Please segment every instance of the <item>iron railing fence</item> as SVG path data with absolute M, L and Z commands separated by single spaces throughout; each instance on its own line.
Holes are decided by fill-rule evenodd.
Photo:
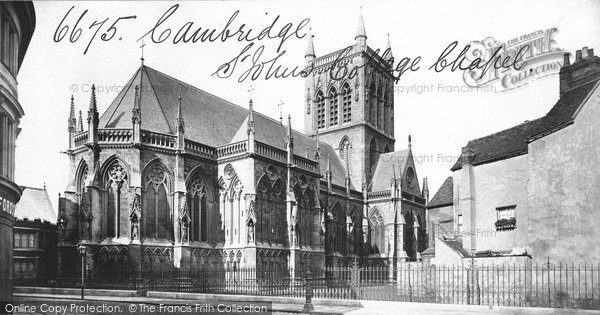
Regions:
M 600 309 L 600 264 L 564 264 L 538 263 L 491 265 L 431 265 L 419 263 L 404 263 L 395 268 L 380 266 L 361 267 L 357 265 L 348 267 L 311 268 L 309 274 L 306 269 L 292 271 L 279 269 L 267 270 L 247 268 L 227 269 L 180 270 L 176 269 L 135 272 L 124 270 L 98 271 L 86 276 L 86 287 L 97 288 L 129 289 L 142 291 L 162 291 L 296 297 L 304 297 L 309 282 L 314 298 L 326 299 L 352 299 L 484 305 Z M 52 285 L 67 287 L 79 287 L 80 273 L 62 273 Z

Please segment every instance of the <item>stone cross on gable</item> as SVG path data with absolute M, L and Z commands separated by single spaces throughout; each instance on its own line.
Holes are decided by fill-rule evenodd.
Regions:
M 285 104 L 281 99 L 279 104 L 276 105 L 279 107 L 280 115 L 280 123 L 283 124 L 282 108 Z
M 144 48 L 146 45 L 145 41 L 143 40 L 142 39 L 142 43 L 140 47 L 141 49 L 141 60 L 143 63 L 144 59 Z
M 254 90 L 253 86 L 251 84 L 248 90 L 250 99 L 252 99 L 252 93 Z

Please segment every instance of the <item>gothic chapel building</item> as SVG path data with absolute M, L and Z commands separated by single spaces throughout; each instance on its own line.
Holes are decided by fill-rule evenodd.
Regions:
M 215 268 L 256 268 L 260 270 L 302 271 L 305 267 L 345 266 L 355 261 L 393 266 L 398 263 L 420 259 L 420 254 L 426 247 L 425 202 L 429 198 L 425 179 L 423 190 L 419 187 L 409 139 L 408 148 L 394 153 L 394 103 L 391 52 L 382 58 L 368 44 L 362 15 L 351 51 L 343 56 L 342 63 L 361 66 L 357 76 L 349 80 L 330 80 L 327 68 L 344 49 L 316 58 L 312 36 L 308 36 L 306 63 L 314 69 L 305 80 L 305 134 L 293 130 L 288 116 L 287 125 L 254 111 L 251 99 L 247 110 L 142 64 L 105 112 L 99 115 L 93 88 L 85 123 L 80 112 L 77 120 L 73 97 L 68 121 L 70 172 L 68 187 L 59 202 L 58 225 L 59 232 L 58 269 L 64 274 L 78 270 L 78 245 L 87 246 L 87 270 L 93 274 L 112 270 L 137 272 L 177 268 L 194 271 Z

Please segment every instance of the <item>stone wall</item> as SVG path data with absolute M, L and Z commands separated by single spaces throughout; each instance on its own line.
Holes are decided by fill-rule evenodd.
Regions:
M 465 174 L 464 169 L 454 172 L 454 198 L 459 201 L 459 214 L 462 214 L 463 224 L 460 229 L 460 235 L 464 240 L 474 233 L 476 242 L 476 251 L 494 250 L 493 251 L 511 250 L 516 247 L 523 246 L 524 240 L 520 239 L 519 234 L 527 228 L 521 217 L 527 214 L 527 154 L 515 157 L 473 167 L 473 174 L 470 179 L 471 183 Z M 515 217 L 517 221 L 516 230 L 496 231 L 497 207 L 516 205 Z M 475 188 L 471 192 L 471 197 L 475 204 L 476 211 L 474 229 L 472 228 L 470 210 L 463 201 L 467 196 L 463 193 L 469 190 L 465 186 L 470 184 Z M 465 250 L 470 251 L 470 247 L 466 244 Z
M 572 125 L 535 141 L 529 144 L 529 182 L 527 189 L 529 204 L 527 230 L 525 241 L 534 259 L 542 261 L 549 257 L 552 262 L 597 262 L 600 258 L 600 247 L 597 243 L 600 238 L 600 218 L 597 214 L 600 208 L 600 88 L 596 87 L 590 98 L 584 104 Z

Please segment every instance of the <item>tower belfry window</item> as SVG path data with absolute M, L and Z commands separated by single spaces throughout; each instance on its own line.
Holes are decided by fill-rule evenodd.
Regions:
M 345 123 L 345 122 L 349 122 L 352 120 L 351 101 L 352 96 L 351 93 L 349 85 L 347 83 L 343 85 L 342 92 L 342 112 L 343 118 L 342 122 Z
M 317 106 L 317 128 L 324 128 L 325 126 L 325 99 L 322 91 L 318 91 L 316 98 Z
M 329 101 L 330 107 L 329 105 L 330 110 L 329 117 L 329 125 L 337 125 L 338 123 L 338 97 L 335 88 L 332 88 L 329 93 Z

